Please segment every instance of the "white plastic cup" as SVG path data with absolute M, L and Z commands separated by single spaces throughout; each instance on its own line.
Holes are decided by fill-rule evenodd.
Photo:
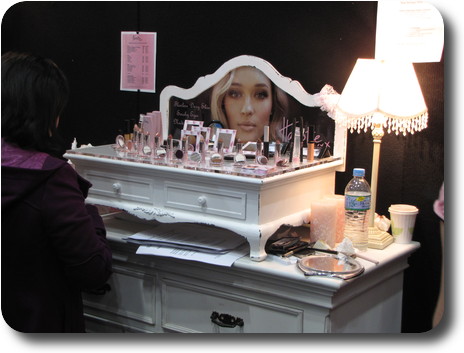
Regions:
M 391 224 L 392 234 L 394 238 L 395 243 L 407 244 L 411 242 L 415 224 L 416 217 L 419 211 L 417 207 L 411 205 L 401 204 L 394 204 L 389 207 L 389 211 L 391 220 Z

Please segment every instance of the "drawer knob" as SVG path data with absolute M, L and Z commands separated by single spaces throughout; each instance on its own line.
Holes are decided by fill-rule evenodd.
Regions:
M 214 311 L 211 315 L 211 321 L 219 326 L 232 328 L 237 326 L 242 327 L 244 324 L 244 320 L 238 317 L 236 319 L 234 316 L 227 314 L 218 314 L 220 313 Z
M 120 193 L 121 189 L 121 184 L 119 183 L 113 183 L 112 188 L 113 186 L 113 191 L 116 193 Z
M 207 201 L 207 200 L 206 196 L 201 196 L 199 197 L 198 197 L 197 201 L 199 205 L 204 206 L 206 205 Z

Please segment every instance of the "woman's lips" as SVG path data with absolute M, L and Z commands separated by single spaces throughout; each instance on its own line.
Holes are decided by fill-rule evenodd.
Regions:
M 256 125 L 251 123 L 241 123 L 243 124 L 238 124 L 240 128 L 244 131 L 249 132 L 255 129 L 256 127 Z

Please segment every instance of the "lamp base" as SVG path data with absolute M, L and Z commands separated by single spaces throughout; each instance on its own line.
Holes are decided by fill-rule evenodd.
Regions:
M 381 250 L 385 248 L 389 245 L 394 241 L 393 237 L 387 232 L 381 230 L 376 227 L 369 227 L 368 242 L 368 247 L 370 248 L 379 249 Z

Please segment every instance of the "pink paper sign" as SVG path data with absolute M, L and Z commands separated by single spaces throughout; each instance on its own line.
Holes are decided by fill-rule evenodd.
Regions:
M 120 90 L 134 91 L 155 92 L 156 54 L 156 32 L 121 32 L 121 73 Z

